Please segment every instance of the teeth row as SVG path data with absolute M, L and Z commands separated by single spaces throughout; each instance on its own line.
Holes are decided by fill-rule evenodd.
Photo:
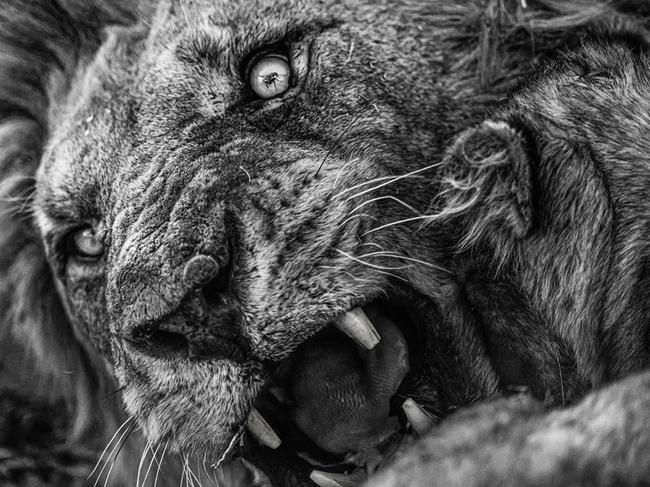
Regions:
M 252 408 L 247 419 L 246 426 L 247 431 L 261 444 L 275 450 L 281 445 L 281 441 L 279 437 L 268 423 L 259 412 L 254 408 Z
M 249 433 L 261 444 L 273 449 L 277 449 L 281 445 L 281 441 L 279 437 L 257 409 L 252 408 L 247 419 L 246 427 Z M 310 479 L 316 484 L 321 487 L 353 487 L 358 485 L 367 479 L 365 473 L 359 470 L 351 474 L 340 474 L 325 472 L 314 470 L 310 475 Z M 427 411 L 418 404 L 412 398 L 407 398 L 402 405 L 402 409 L 416 434 L 421 435 L 434 425 L 434 421 Z
M 334 323 L 336 327 L 347 335 L 352 339 L 360 346 L 366 350 L 370 350 L 378 344 L 381 338 L 378 332 L 361 308 L 355 308 L 336 319 Z

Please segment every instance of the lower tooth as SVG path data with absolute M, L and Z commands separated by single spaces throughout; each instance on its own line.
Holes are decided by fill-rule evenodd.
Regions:
M 427 431 L 434 423 L 434 421 L 430 415 L 419 405 L 412 399 L 408 398 L 402 405 L 402 409 L 415 432 L 420 435 Z
M 247 419 L 246 427 L 249 433 L 260 443 L 272 449 L 277 449 L 281 444 L 281 440 L 265 419 L 263 417 L 255 408 L 252 408 Z
M 309 477 L 312 481 L 320 487 L 357 487 L 366 480 L 365 474 L 359 470 L 349 475 L 345 474 L 338 474 L 314 470 Z

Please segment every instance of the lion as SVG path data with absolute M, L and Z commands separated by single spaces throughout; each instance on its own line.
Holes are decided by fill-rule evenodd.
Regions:
M 3 371 L 15 371 L 22 359 L 36 371 L 19 370 L 24 383 L 42 383 L 37 399 L 68 403 L 70 422 L 61 445 L 84 444 L 96 452 L 82 476 L 70 474 L 59 484 L 154 485 L 186 483 L 271 486 L 332 485 L 537 485 L 566 480 L 576 485 L 637 483 L 648 477 L 647 376 L 632 376 L 647 366 L 648 165 L 642 142 L 647 128 L 645 2 L 608 2 L 406 0 L 401 2 L 143 0 L 139 2 L 9 0 L 0 13 L 0 191 L 5 206 L 0 214 L 0 313 L 3 325 Z M 617 383 L 584 399 L 590 391 L 612 381 Z M 18 469 L 9 481 L 22 482 Z

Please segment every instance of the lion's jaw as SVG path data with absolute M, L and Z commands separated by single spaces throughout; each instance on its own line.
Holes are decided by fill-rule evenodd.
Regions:
M 399 52 L 404 66 L 418 63 L 399 49 L 399 38 L 387 40 L 385 28 L 395 20 L 385 12 L 363 18 L 364 39 L 339 31 L 338 20 L 314 6 L 305 6 L 288 22 L 282 5 L 269 1 L 261 28 L 242 6 L 210 4 L 190 13 L 200 30 L 187 30 L 186 13 L 160 7 L 145 30 L 113 30 L 95 60 L 83 66 L 74 82 L 83 96 L 61 102 L 52 113 L 54 129 L 38 177 L 37 218 L 52 265 L 77 328 L 112 359 L 128 411 L 139 421 L 151 442 L 171 442 L 171 448 L 208 452 L 217 460 L 226 452 L 247 418 L 251 406 L 280 364 L 305 342 L 345 313 L 406 290 L 432 296 L 441 276 L 436 268 L 435 236 L 420 228 L 428 247 L 412 247 L 412 236 L 434 190 L 424 169 L 409 174 L 436 150 L 432 138 L 410 114 L 425 118 L 434 101 L 410 100 L 408 94 L 395 93 L 395 85 L 406 84 L 413 73 L 396 64 L 390 54 Z M 302 73 L 290 98 L 253 103 L 238 70 L 246 59 L 265 46 L 284 45 L 289 57 L 309 51 L 309 73 Z M 67 252 L 71 233 L 88 225 L 102 241 L 106 252 L 97 260 L 80 259 Z M 368 82 L 366 68 L 376 62 L 392 84 Z M 433 66 L 421 67 L 424 77 L 431 80 Z M 392 225 L 400 220 L 412 220 L 411 225 Z M 349 350 L 340 360 L 352 360 Z

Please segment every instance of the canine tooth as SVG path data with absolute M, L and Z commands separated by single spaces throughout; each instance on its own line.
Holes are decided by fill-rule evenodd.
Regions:
M 434 424 L 433 420 L 427 411 L 426 411 L 411 398 L 407 398 L 402 405 L 402 409 L 404 412 L 414 431 L 419 435 L 423 434 L 426 431 Z
M 320 487 L 356 487 L 365 480 L 365 476 L 362 473 L 356 472 L 350 475 L 332 473 L 315 470 L 310 473 L 309 478 Z
M 370 350 L 376 346 L 380 340 L 380 336 L 372 323 L 368 318 L 361 308 L 355 308 L 336 319 L 334 325 L 342 331 L 366 350 Z
M 272 449 L 277 449 L 281 444 L 281 440 L 265 419 L 263 417 L 255 408 L 252 408 L 247 419 L 246 427 L 249 433 L 262 444 Z

